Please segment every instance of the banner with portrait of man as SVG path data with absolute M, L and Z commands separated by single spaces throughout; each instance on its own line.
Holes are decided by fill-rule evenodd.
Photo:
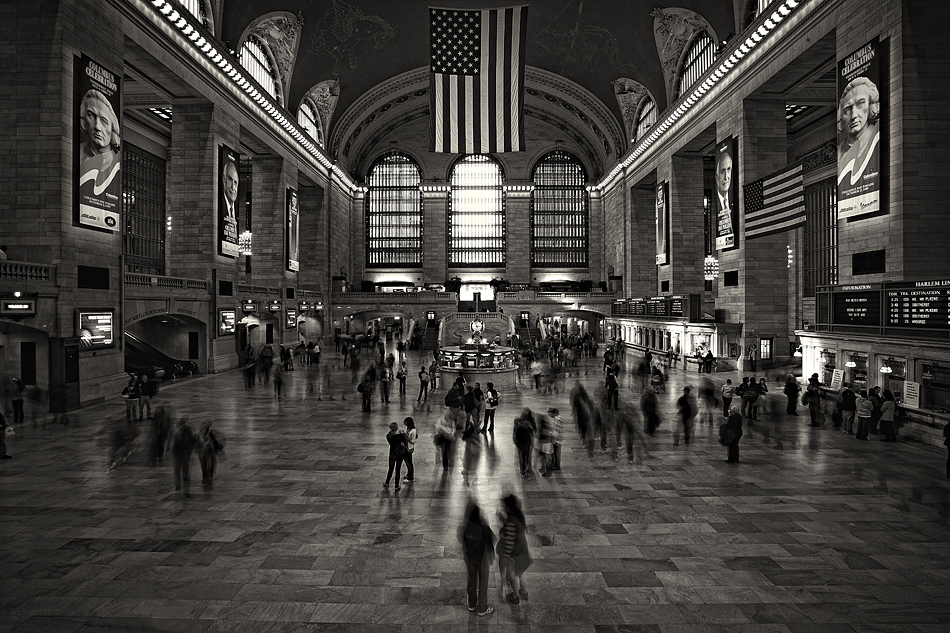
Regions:
M 878 37 L 837 62 L 837 76 L 839 100 L 837 110 L 837 140 L 838 144 L 837 165 L 837 203 L 839 219 L 847 219 L 883 211 L 881 200 L 881 139 L 880 120 L 883 106 L 880 88 L 880 47 Z
M 294 272 L 299 271 L 299 209 L 298 192 L 292 188 L 288 188 L 286 198 L 286 246 L 287 250 L 286 265 L 286 270 Z
M 669 234 L 670 214 L 668 182 L 661 182 L 657 184 L 656 195 L 656 265 L 664 265 L 669 263 Z
M 219 149 L 219 197 L 218 220 L 219 253 L 224 256 L 235 258 L 239 255 L 238 240 L 238 219 L 241 206 L 239 202 L 239 175 L 240 155 L 229 147 L 222 145 Z
M 737 237 L 737 230 L 739 225 L 738 202 L 738 185 L 736 177 L 738 161 L 737 141 L 735 137 L 729 136 L 718 143 L 715 152 L 715 177 L 716 189 L 714 202 L 716 213 L 716 234 L 715 245 L 717 250 L 728 250 L 738 247 Z
M 112 231 L 118 228 L 122 187 L 121 164 L 121 75 L 83 55 L 75 58 L 75 102 L 78 106 L 78 120 L 75 127 L 76 149 L 76 220 L 79 225 Z

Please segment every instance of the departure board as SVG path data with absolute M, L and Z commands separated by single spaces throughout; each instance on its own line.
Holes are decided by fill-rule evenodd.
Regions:
M 950 288 L 910 288 L 885 291 L 887 325 L 893 327 L 931 328 L 950 329 Z
M 662 299 L 649 299 L 646 303 L 646 316 L 667 316 L 667 306 L 668 304 L 666 300 L 661 298 Z
M 628 303 L 630 304 L 629 314 L 637 316 L 642 316 L 646 314 L 646 300 L 634 300 Z
M 678 317 L 684 317 L 684 302 L 682 298 L 674 298 L 671 302 L 671 316 Z
M 833 323 L 841 325 L 870 326 L 880 326 L 881 291 L 876 291 L 860 292 L 837 292 L 833 294 Z

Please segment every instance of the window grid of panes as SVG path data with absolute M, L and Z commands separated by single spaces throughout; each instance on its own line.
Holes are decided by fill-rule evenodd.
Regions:
M 399 152 L 391 152 L 378 160 L 371 168 L 368 181 L 366 224 L 366 267 L 421 267 L 423 263 L 423 208 L 420 188 L 421 172 L 417 164 L 408 156 Z
M 179 0 L 180 4 L 191 14 L 207 29 L 208 25 L 207 16 L 205 12 L 204 0 Z
M 533 181 L 535 186 L 531 200 L 531 259 L 533 267 L 587 267 L 589 263 L 589 209 L 584 168 L 575 157 L 563 151 L 555 151 L 541 159 L 534 170 Z
M 251 35 L 244 44 L 241 51 L 240 60 L 241 64 L 266 92 L 276 98 L 277 94 L 277 86 L 275 78 L 275 73 L 260 42 Z
M 126 142 L 122 150 L 123 218 L 123 252 L 125 256 L 126 271 L 135 273 L 165 275 L 166 183 L 166 161 Z
M 642 106 L 638 115 L 636 125 L 635 140 L 642 138 L 646 133 L 655 124 L 657 115 L 656 105 L 652 98 L 647 98 L 646 103 Z
M 815 296 L 815 286 L 836 285 L 838 278 L 837 263 L 837 225 L 836 180 L 832 177 L 806 186 L 804 199 L 806 214 L 804 253 L 804 296 Z
M 709 34 L 703 31 L 694 41 L 688 53 L 681 72 L 678 87 L 678 96 L 682 96 L 686 90 L 700 78 L 712 65 L 715 60 L 715 45 Z
M 318 118 L 315 110 L 308 101 L 303 101 L 298 110 L 298 123 L 303 129 L 318 145 L 323 146 L 323 139 L 321 126 L 318 123 Z
M 472 155 L 461 159 L 454 167 L 451 178 L 451 194 L 449 200 L 449 236 L 448 263 L 450 267 L 504 267 L 506 262 L 506 238 L 505 205 L 503 190 L 503 177 L 500 166 L 490 157 L 483 155 Z
M 253 160 L 248 156 L 242 155 L 239 162 L 239 182 L 243 184 L 245 193 L 244 202 L 245 209 L 243 226 L 239 223 L 239 231 L 252 231 L 252 213 L 253 207 L 252 203 L 253 183 Z

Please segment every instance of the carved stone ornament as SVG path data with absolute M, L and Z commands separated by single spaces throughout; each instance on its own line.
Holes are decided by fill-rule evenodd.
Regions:
M 632 79 L 622 77 L 612 82 L 617 100 L 622 114 L 624 127 L 628 139 L 633 139 L 636 132 L 638 106 L 644 97 L 652 97 L 648 89 L 642 84 Z
M 281 93 L 286 95 L 286 88 L 289 87 L 295 63 L 303 21 L 303 14 L 295 16 L 288 14 L 272 14 L 271 16 L 263 18 L 252 27 L 250 33 L 261 39 L 267 46 L 272 55 L 277 66 L 276 71 L 280 79 Z
M 326 139 L 332 117 L 334 113 L 339 97 L 339 81 L 335 79 L 330 79 L 321 82 L 315 85 L 306 93 L 305 98 L 309 99 L 315 106 L 320 120 L 322 138 Z
M 706 19 L 691 10 L 680 8 L 656 8 L 651 14 L 654 19 L 654 31 L 657 50 L 667 87 L 667 97 L 671 102 L 675 93 L 675 82 L 680 60 L 687 46 L 691 44 L 695 36 L 702 31 L 706 31 L 715 42 L 719 41 L 715 32 Z
M 836 164 L 837 158 L 837 146 L 835 140 L 831 140 L 805 155 L 801 159 L 803 172 L 807 172 L 830 165 Z

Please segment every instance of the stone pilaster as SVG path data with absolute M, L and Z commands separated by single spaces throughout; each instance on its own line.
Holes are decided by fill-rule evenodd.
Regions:
M 704 247 L 703 182 L 703 162 L 701 156 L 687 156 L 673 155 L 669 192 L 670 200 L 670 230 L 669 265 L 659 267 L 659 281 L 670 280 L 669 292 L 673 294 L 702 294 L 704 289 L 703 272 Z
M 447 264 L 447 246 L 448 236 L 447 225 L 448 197 L 449 193 L 447 185 L 424 185 L 422 193 L 424 214 L 423 221 L 424 232 L 423 243 L 424 247 L 423 276 L 423 283 L 445 283 L 448 277 Z
M 531 250 L 530 218 L 531 212 L 531 193 L 527 187 L 506 190 L 506 237 L 507 267 L 505 277 L 509 282 L 517 284 L 528 283 L 533 283 L 530 254 Z
M 631 247 L 627 257 L 629 264 L 624 281 L 625 295 L 629 297 L 639 297 L 656 295 L 658 289 L 657 274 L 657 267 L 655 263 L 655 207 L 656 203 L 655 186 L 651 184 L 634 186 L 630 191 L 630 211 L 627 224 L 629 233 L 626 241 Z

